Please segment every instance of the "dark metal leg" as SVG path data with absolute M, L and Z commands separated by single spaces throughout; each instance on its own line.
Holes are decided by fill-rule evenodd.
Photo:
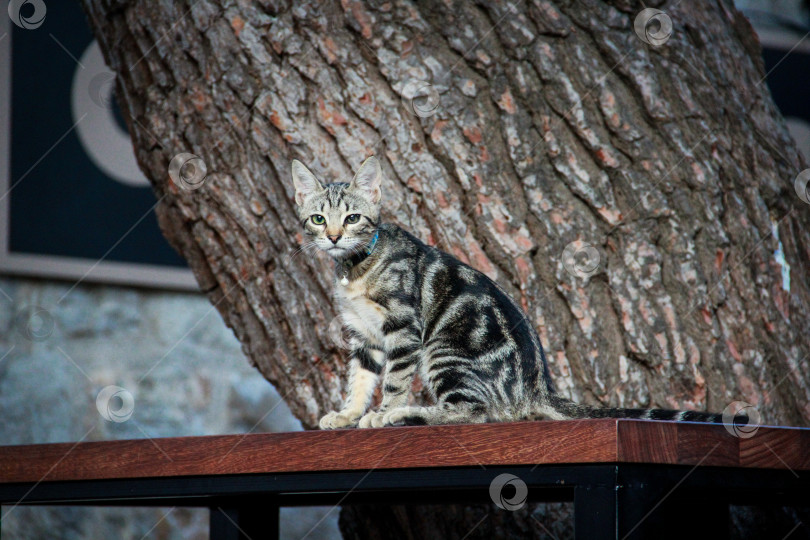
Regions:
M 680 472 L 674 476 L 666 471 L 649 469 L 636 471 L 628 467 L 620 471 L 617 491 L 616 518 L 616 538 L 622 540 L 639 540 L 648 538 L 663 539 L 697 539 L 702 538 L 727 539 L 729 534 L 729 503 L 718 494 L 710 497 L 707 493 L 679 490 Z
M 684 524 L 684 533 L 682 537 L 694 539 L 703 538 L 710 538 L 714 540 L 728 540 L 730 536 L 730 507 L 727 501 L 718 494 L 716 498 L 697 498 L 677 506 L 677 515 L 670 514 L 670 519 Z
M 654 483 L 634 481 L 624 483 L 617 488 L 617 533 L 616 538 L 620 540 L 640 540 L 648 538 L 671 538 L 677 534 L 678 524 L 673 522 L 668 522 L 673 510 L 671 501 L 667 501 L 666 491 Z
M 575 488 L 574 503 L 575 536 L 577 540 L 604 540 L 616 538 L 617 518 L 616 510 L 617 506 L 617 492 L 613 486 L 579 486 Z
M 279 536 L 279 507 L 276 503 L 262 504 L 229 505 L 210 507 L 210 540 L 277 540 Z

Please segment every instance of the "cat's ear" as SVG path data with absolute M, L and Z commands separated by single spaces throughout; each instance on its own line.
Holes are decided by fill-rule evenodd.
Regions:
M 298 206 L 302 206 L 305 200 L 310 195 L 324 190 L 322 185 L 310 170 L 299 161 L 294 159 L 292 162 L 292 177 L 295 189 L 295 200 Z
M 350 187 L 366 196 L 373 204 L 379 203 L 381 199 L 381 192 L 382 172 L 380 164 L 376 157 L 372 156 L 364 161 L 353 178 Z

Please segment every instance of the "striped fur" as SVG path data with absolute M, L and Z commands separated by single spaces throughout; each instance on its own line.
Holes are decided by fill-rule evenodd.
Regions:
M 495 282 L 452 256 L 425 244 L 398 226 L 379 223 L 381 171 L 376 158 L 366 160 L 350 184 L 334 183 L 323 185 L 298 161 L 292 163 L 299 214 L 310 243 L 332 255 L 336 262 L 335 298 L 343 323 L 351 331 L 350 377 L 347 399 L 342 409 L 322 417 L 320 428 L 373 427 L 402 424 L 438 424 L 520 420 L 525 419 L 628 418 L 710 422 L 721 422 L 721 415 L 690 411 L 596 408 L 577 404 L 555 393 L 539 337 L 521 309 Z M 418 373 L 435 400 L 435 405 L 420 407 L 406 406 L 414 375 Z M 378 410 L 369 412 L 370 399 L 381 378 L 383 399 Z M 379 237 L 370 255 L 365 252 L 376 230 Z

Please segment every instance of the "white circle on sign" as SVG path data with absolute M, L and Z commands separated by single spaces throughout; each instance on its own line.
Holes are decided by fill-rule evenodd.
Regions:
M 113 112 L 113 99 L 114 75 L 104 62 L 98 43 L 94 40 L 83 53 L 74 74 L 71 91 L 71 109 L 74 122 L 78 122 L 76 129 L 81 144 L 90 159 L 104 174 L 125 185 L 132 187 L 149 187 L 149 182 L 137 165 L 132 143 L 129 134 L 118 125 Z

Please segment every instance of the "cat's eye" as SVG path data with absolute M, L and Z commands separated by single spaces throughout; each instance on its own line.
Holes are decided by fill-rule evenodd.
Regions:
M 313 214 L 315 215 L 310 216 L 310 218 L 313 224 L 317 225 L 321 225 L 325 224 L 325 220 L 324 216 L 317 214 Z
M 358 214 L 352 214 L 348 216 L 347 216 L 344 221 L 347 224 L 355 224 L 359 222 L 362 215 Z

